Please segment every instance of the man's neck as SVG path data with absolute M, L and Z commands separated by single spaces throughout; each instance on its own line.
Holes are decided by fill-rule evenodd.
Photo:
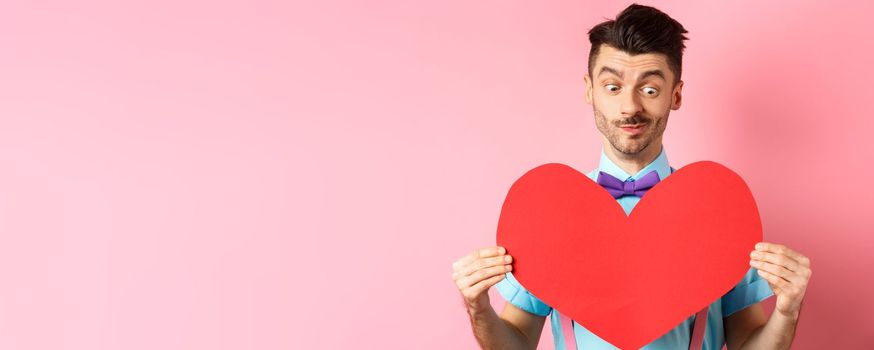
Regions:
M 606 156 L 619 167 L 630 175 L 633 176 L 656 159 L 660 153 L 662 148 L 662 143 L 652 143 L 642 151 L 636 154 L 627 154 L 620 152 L 614 148 L 610 143 L 605 141 L 604 149 Z

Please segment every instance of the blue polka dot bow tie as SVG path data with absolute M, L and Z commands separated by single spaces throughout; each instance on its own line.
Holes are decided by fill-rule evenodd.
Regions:
M 642 197 L 646 192 L 660 181 L 657 171 L 653 170 L 637 180 L 633 180 L 623 181 L 600 170 L 597 180 L 597 183 L 603 187 L 616 199 L 628 195 Z

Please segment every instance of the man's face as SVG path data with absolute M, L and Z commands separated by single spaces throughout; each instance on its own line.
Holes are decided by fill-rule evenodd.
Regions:
M 666 127 L 670 110 L 679 108 L 682 81 L 673 86 L 674 74 L 668 67 L 666 56 L 658 53 L 631 55 L 607 45 L 602 45 L 593 68 L 591 77 L 587 73 L 585 77 L 587 88 L 586 102 L 592 104 L 597 127 L 606 141 L 610 143 L 615 150 L 628 155 L 634 155 L 645 150 L 652 143 L 659 145 Z

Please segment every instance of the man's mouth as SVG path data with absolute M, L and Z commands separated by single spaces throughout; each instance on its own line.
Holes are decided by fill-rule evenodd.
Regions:
M 641 133 L 646 125 L 646 123 L 643 123 L 639 124 L 631 124 L 621 125 L 620 128 L 626 132 L 631 135 L 637 135 Z

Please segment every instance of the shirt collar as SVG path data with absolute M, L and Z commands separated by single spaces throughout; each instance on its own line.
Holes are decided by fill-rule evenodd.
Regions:
M 628 181 L 629 178 L 637 180 L 654 170 L 658 173 L 660 180 L 664 180 L 671 172 L 664 146 L 662 148 L 658 156 L 650 163 L 636 174 L 632 176 L 618 166 L 608 157 L 603 149 L 603 148 L 597 171 L 602 171 L 623 181 Z

